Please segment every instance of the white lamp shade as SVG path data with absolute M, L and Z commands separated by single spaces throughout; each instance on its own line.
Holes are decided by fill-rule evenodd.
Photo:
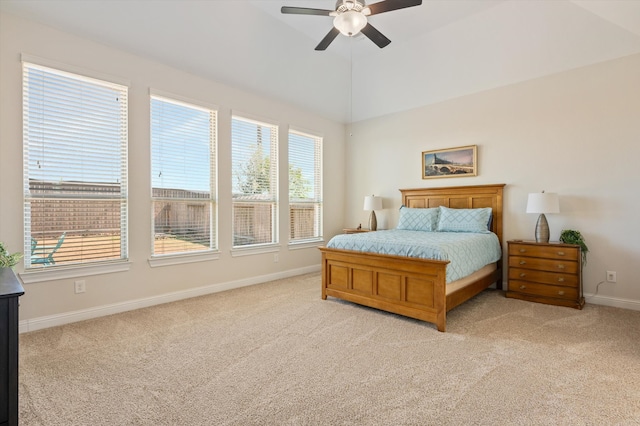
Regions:
M 366 196 L 364 202 L 364 210 L 367 211 L 379 210 L 382 209 L 382 199 L 383 198 L 372 195 L 370 196 Z
M 528 195 L 528 199 L 526 211 L 528 213 L 537 213 L 541 214 L 550 213 L 559 213 L 559 201 L 557 193 L 549 193 L 543 192 L 541 193 L 531 193 Z
M 359 33 L 367 24 L 367 19 L 365 15 L 357 11 L 350 10 L 337 15 L 334 19 L 334 27 L 338 29 L 343 35 L 348 36 L 353 36 Z

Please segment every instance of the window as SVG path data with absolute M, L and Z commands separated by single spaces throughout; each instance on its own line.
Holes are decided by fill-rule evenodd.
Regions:
M 127 130 L 127 87 L 23 62 L 23 107 L 25 268 L 33 270 L 60 265 L 78 264 L 127 259 Z
M 216 249 L 215 190 L 215 155 L 216 111 L 157 96 L 151 96 L 151 149 L 152 153 L 151 176 L 153 206 L 152 217 L 154 233 L 152 251 L 154 255 L 176 254 Z
M 276 126 L 238 117 L 232 117 L 232 170 L 233 186 L 232 190 L 233 218 L 233 247 L 239 247 L 273 243 L 277 243 L 277 229 L 276 225 L 277 211 L 277 166 L 278 162 L 277 151 L 278 130 Z
M 322 239 L 322 138 L 290 130 L 289 135 L 289 204 L 290 226 L 290 243 L 296 243 Z

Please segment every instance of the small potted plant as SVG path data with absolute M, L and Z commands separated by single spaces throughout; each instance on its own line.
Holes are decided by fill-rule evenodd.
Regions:
M 22 257 L 22 253 L 17 253 L 10 254 L 6 249 L 3 243 L 0 241 L 0 268 L 7 267 L 11 268 L 19 262 Z
M 575 244 L 581 247 L 582 254 L 583 266 L 586 265 L 588 248 L 585 242 L 583 237 L 579 231 L 573 230 L 563 230 L 560 235 L 560 241 L 564 243 L 571 244 Z

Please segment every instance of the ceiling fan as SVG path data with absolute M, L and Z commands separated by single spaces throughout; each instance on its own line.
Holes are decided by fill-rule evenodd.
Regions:
M 340 33 L 347 36 L 354 36 L 361 32 L 379 47 L 383 48 L 388 45 L 391 41 L 368 22 L 367 17 L 378 14 L 399 9 L 421 5 L 423 0 L 384 0 L 370 5 L 366 5 L 365 0 L 337 0 L 335 10 L 318 9 L 312 8 L 283 6 L 280 11 L 284 14 L 294 14 L 328 16 L 334 17 L 334 26 L 316 47 L 315 50 L 324 51 L 336 37 Z

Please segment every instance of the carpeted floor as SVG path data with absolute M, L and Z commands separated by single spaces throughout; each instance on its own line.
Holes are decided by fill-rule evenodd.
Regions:
M 640 425 L 640 312 L 587 304 L 583 311 L 509 299 L 490 289 L 448 313 L 447 333 L 439 333 L 433 325 L 332 299 L 320 300 L 320 274 L 311 274 L 20 335 L 20 425 L 475 425 Z

